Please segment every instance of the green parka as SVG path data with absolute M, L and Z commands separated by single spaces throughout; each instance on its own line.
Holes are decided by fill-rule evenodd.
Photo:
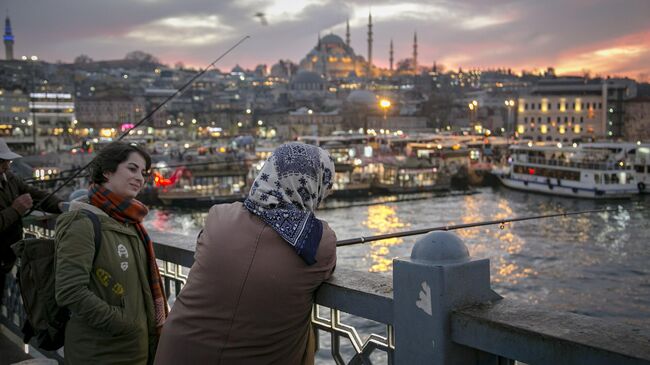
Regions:
M 66 329 L 64 350 L 65 364 L 147 364 L 153 362 L 157 340 L 155 326 L 153 301 L 148 282 L 146 250 L 133 225 L 120 223 L 109 216 L 100 209 L 84 202 L 73 201 L 69 212 L 63 214 L 57 219 L 56 235 L 55 292 L 58 305 L 70 309 L 71 316 Z M 97 214 L 101 225 L 101 246 L 93 265 L 95 251 L 93 226 L 89 218 L 78 210 L 85 209 Z

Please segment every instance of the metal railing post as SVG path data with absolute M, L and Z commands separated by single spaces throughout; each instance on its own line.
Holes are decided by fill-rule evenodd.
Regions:
M 471 259 L 466 245 L 454 233 L 438 231 L 428 234 L 417 241 L 412 250 L 411 258 L 395 259 L 393 279 L 394 300 L 395 364 L 436 364 L 440 365 L 461 364 L 494 363 L 485 359 L 485 355 L 476 350 L 453 343 L 451 339 L 450 314 L 452 310 L 462 307 L 502 299 L 490 287 L 489 259 Z

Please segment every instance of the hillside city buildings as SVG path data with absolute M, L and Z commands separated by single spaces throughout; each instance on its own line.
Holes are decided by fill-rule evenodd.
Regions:
M 412 54 L 396 62 L 391 40 L 389 69 L 373 66 L 373 23 L 369 16 L 366 57 L 351 47 L 349 25 L 344 38 L 334 34 L 315 37 L 315 44 L 298 63 L 282 59 L 272 66 L 260 65 L 251 70 L 237 66 L 230 70 L 211 70 L 151 116 L 133 133 L 134 137 L 161 136 L 174 139 L 201 136 L 216 138 L 245 134 L 292 141 L 303 135 L 328 135 L 335 133 L 403 134 L 440 131 L 502 135 L 525 140 L 566 143 L 604 139 L 650 140 L 649 87 L 629 79 L 609 79 L 581 77 L 558 77 L 550 67 L 544 74 L 515 73 L 507 69 L 481 70 L 446 70 L 433 60 L 418 59 L 417 33 L 413 35 Z M 19 150 L 53 150 L 70 146 L 82 139 L 116 137 L 146 116 L 199 71 L 190 69 L 164 66 L 151 55 L 137 51 L 120 60 L 95 61 L 83 55 L 70 64 L 45 62 L 34 56 L 14 57 L 13 47 L 15 39 L 7 16 L 4 36 L 5 60 L 0 61 L 0 135 Z

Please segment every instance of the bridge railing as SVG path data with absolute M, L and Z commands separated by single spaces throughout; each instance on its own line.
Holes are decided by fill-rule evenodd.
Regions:
M 650 329 L 577 314 L 557 312 L 502 298 L 490 289 L 489 259 L 472 259 L 466 254 L 467 250 L 459 239 L 450 246 L 445 238 L 426 235 L 415 245 L 411 258 L 395 259 L 392 278 L 338 268 L 333 277 L 318 290 L 311 321 L 321 343 L 329 346 L 331 357 L 337 364 L 364 364 L 381 362 L 391 364 L 514 364 L 514 360 L 534 364 L 650 364 Z M 188 242 L 195 238 L 151 232 L 165 285 L 171 305 L 184 284 L 194 259 L 194 251 L 177 247 L 171 243 Z M 14 274 L 9 274 L 0 321 L 8 329 L 18 335 L 24 316 Z M 26 228 L 26 235 L 50 236 L 53 232 L 46 225 L 40 224 Z M 365 321 L 375 323 L 364 336 L 357 325 Z M 60 354 L 49 353 L 45 356 L 61 359 Z

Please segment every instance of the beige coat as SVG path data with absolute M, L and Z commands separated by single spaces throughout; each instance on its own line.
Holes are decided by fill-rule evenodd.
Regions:
M 214 205 L 210 210 L 204 229 L 197 242 L 195 261 L 186 284 L 176 301 L 164 326 L 154 364 L 312 364 L 315 349 L 310 317 L 314 294 L 320 284 L 331 276 L 336 262 L 336 236 L 327 223 L 323 222 L 323 233 L 316 257 L 317 263 L 308 267 L 290 245 L 260 219 L 246 210 L 241 203 Z

